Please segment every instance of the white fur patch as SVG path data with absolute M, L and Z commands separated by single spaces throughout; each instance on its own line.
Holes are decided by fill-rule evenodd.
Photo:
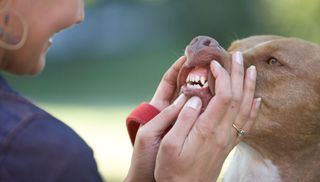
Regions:
M 270 41 L 266 41 L 258 44 L 253 47 L 248 49 L 244 51 L 243 50 L 243 54 L 247 52 L 249 52 L 257 48 L 261 47 L 274 41 L 275 40 L 268 40 Z
M 271 160 L 264 159 L 261 155 L 248 145 L 242 142 L 237 146 L 237 147 L 231 160 L 225 172 L 223 181 L 228 182 L 280 182 L 282 181 L 279 174 L 277 167 L 273 164 Z

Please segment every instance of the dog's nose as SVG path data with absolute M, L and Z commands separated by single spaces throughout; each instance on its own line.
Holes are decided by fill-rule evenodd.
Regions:
M 209 64 L 212 60 L 216 60 L 218 61 L 224 66 L 228 67 L 229 63 L 228 62 L 229 56 L 228 52 L 223 49 L 216 40 L 210 37 L 206 36 L 196 36 L 190 43 L 186 48 L 185 51 L 185 55 L 187 56 L 187 60 L 186 65 L 189 66 L 201 65 L 205 65 Z
M 202 48 L 213 47 L 213 48 L 219 46 L 219 43 L 214 39 L 210 37 L 206 36 L 198 36 L 193 39 L 189 45 L 193 48 L 194 51 L 198 51 L 204 49 Z

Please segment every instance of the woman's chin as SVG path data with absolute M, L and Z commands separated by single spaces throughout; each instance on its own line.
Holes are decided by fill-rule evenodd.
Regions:
M 28 67 L 21 68 L 20 70 L 15 70 L 15 72 L 11 71 L 9 72 L 11 72 L 18 75 L 25 75 L 34 76 L 40 74 L 43 70 L 45 66 L 45 56 L 44 58 L 40 58 L 36 63 L 32 65 L 33 64 L 29 64 Z
M 39 64 L 36 64 L 33 68 L 32 70 L 31 68 L 29 75 L 36 75 L 40 74 L 43 70 L 45 66 L 45 56 L 39 60 L 38 63 Z

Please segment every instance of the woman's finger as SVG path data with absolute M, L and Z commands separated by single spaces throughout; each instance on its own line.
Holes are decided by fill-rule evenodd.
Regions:
M 220 123 L 228 108 L 232 97 L 231 86 L 231 81 L 229 73 L 217 62 L 213 61 L 210 66 L 211 70 L 213 74 L 216 79 L 215 84 L 215 95 L 210 101 L 206 109 L 202 115 L 199 117 L 204 118 L 200 121 L 205 123 L 203 123 L 204 125 L 210 129 L 213 129 L 216 125 Z
M 261 98 L 258 98 L 254 99 L 251 109 L 250 115 L 246 122 L 245 123 L 242 129 L 247 133 L 249 133 L 257 118 L 261 103 Z M 240 142 L 241 138 L 242 137 L 238 137 L 238 139 L 237 143 Z M 235 131 L 236 133 L 237 135 L 237 131 Z
M 243 58 L 242 53 L 238 51 L 232 54 L 232 62 L 231 79 L 231 83 L 233 100 L 237 106 L 241 104 L 243 93 L 244 75 Z
M 139 132 L 142 133 L 146 132 L 147 133 L 154 136 L 160 136 L 167 130 L 169 126 L 173 124 L 178 116 L 179 113 L 185 103 L 187 99 L 185 95 L 181 94 L 173 103 L 164 109 L 154 118 L 139 129 Z
M 238 52 L 233 53 L 232 56 L 232 60 L 231 79 L 232 95 L 232 99 L 230 105 L 226 114 L 224 117 L 223 122 L 228 128 L 234 123 L 235 119 L 237 116 L 239 111 L 243 96 L 244 73 L 243 62 L 243 58 L 241 52 L 236 51 Z
M 236 119 L 234 123 L 238 128 L 242 129 L 244 125 L 248 119 L 250 115 L 251 110 L 254 97 L 256 82 L 256 75 L 257 75 L 256 71 L 256 67 L 252 65 L 247 69 L 245 81 L 244 92 L 243 99 L 241 105 L 240 110 Z
M 166 145 L 166 143 L 174 143 L 174 146 L 178 148 L 179 152 L 179 154 L 187 137 L 193 125 L 197 119 L 200 113 L 201 107 L 201 99 L 195 96 L 188 100 L 188 101 L 184 106 L 179 115 L 176 122 L 175 123 L 171 129 L 164 138 L 162 142 Z
M 257 118 L 259 110 L 261 103 L 261 98 L 258 98 L 254 99 L 254 100 L 250 114 L 250 117 L 249 117 L 247 122 L 245 124 L 243 128 L 244 131 L 249 132 L 250 132 L 250 130 L 254 123 Z
M 158 109 L 161 110 L 165 108 L 169 103 L 172 98 L 172 97 L 175 92 L 177 83 L 178 72 L 179 74 L 180 69 L 186 60 L 186 56 L 181 56 L 169 69 L 164 75 L 162 78 L 154 96 L 150 102 L 150 104 L 154 106 Z

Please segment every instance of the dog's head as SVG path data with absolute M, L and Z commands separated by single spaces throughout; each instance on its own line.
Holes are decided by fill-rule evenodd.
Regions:
M 258 118 L 246 141 L 270 138 L 269 142 L 296 142 L 300 147 L 306 143 L 297 143 L 307 137 L 319 139 L 320 133 L 320 46 L 297 38 L 288 38 L 277 36 L 255 36 L 233 42 L 227 51 L 222 48 L 215 40 L 209 37 L 199 36 L 192 40 L 190 44 L 186 47 L 185 54 L 187 57 L 187 61 L 181 69 L 178 79 L 178 88 L 187 95 L 196 95 L 201 97 L 205 108 L 210 99 L 214 96 L 214 79 L 209 70 L 209 64 L 212 59 L 219 61 L 230 73 L 231 65 L 231 53 L 235 51 L 242 51 L 244 58 L 245 69 L 251 65 L 255 65 L 257 69 L 257 83 L 255 96 L 263 98 Z M 272 143 L 265 143 L 269 146 Z

